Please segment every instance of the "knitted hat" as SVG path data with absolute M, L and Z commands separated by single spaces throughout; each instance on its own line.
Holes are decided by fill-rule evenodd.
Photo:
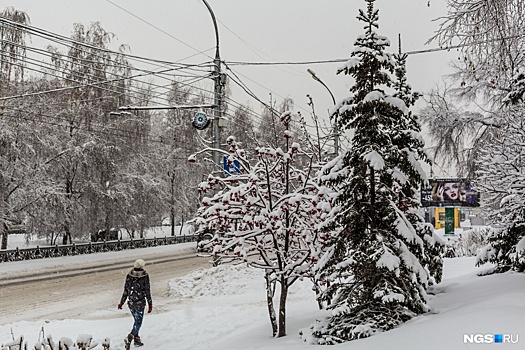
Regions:
M 143 268 L 145 265 L 145 261 L 142 259 L 137 259 L 134 263 L 134 268 Z

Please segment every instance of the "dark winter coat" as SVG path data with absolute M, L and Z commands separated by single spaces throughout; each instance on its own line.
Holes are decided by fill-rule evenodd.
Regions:
M 147 301 L 148 305 L 152 305 L 152 301 L 151 297 L 149 276 L 147 272 L 143 269 L 134 268 L 127 274 L 124 289 L 121 299 L 121 305 L 128 299 L 128 305 L 130 309 L 144 309 Z

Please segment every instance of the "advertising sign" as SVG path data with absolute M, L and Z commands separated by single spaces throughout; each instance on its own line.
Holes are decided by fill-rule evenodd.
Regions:
M 478 207 L 480 202 L 480 194 L 472 188 L 470 181 L 466 179 L 451 178 L 447 179 L 435 179 L 429 180 L 429 187 L 423 188 L 421 190 L 421 203 L 423 207 Z

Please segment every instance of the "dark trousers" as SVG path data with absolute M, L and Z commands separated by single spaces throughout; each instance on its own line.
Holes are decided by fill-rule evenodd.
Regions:
M 144 313 L 144 308 L 140 309 L 134 309 L 130 308 L 130 311 L 134 319 L 134 323 L 133 328 L 131 332 L 134 336 L 139 336 L 139 331 L 141 327 L 143 319 Z

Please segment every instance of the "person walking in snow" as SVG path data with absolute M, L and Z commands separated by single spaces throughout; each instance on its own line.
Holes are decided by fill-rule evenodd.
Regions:
M 146 302 L 148 305 L 148 313 L 151 313 L 152 309 L 152 301 L 150 287 L 149 275 L 144 269 L 145 263 L 143 259 L 137 259 L 134 263 L 133 269 L 127 274 L 125 282 L 124 289 L 120 302 L 118 305 L 118 309 L 122 309 L 123 304 L 128 300 L 128 306 L 134 319 L 133 327 L 130 333 L 125 340 L 126 344 L 130 344 L 133 340 L 135 346 L 142 346 L 143 344 L 140 339 L 139 332 L 142 324 Z

